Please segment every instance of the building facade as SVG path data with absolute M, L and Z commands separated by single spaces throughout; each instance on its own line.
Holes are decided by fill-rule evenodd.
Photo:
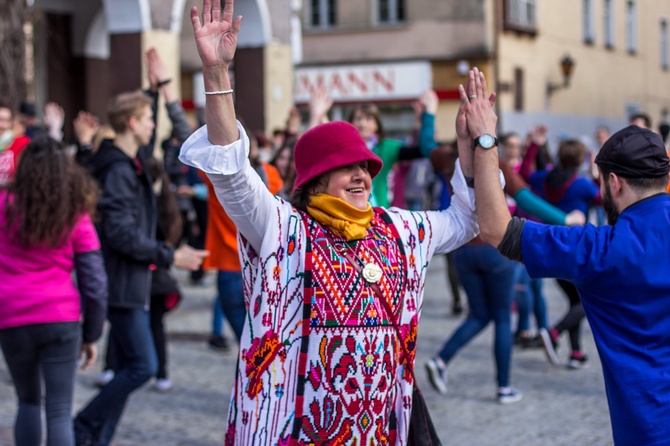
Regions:
M 647 1 L 635 0 L 485 0 L 469 2 L 450 0 L 305 0 L 302 10 L 303 24 L 303 61 L 296 71 L 295 100 L 304 103 L 313 89 L 325 85 L 342 111 L 354 103 L 373 101 L 388 103 L 385 116 L 404 131 L 411 125 L 409 103 L 419 97 L 423 88 L 433 87 L 441 98 L 437 127 L 438 139 L 454 138 L 453 123 L 458 106 L 457 85 L 466 81 L 465 74 L 470 67 L 479 66 L 498 93 L 499 132 L 516 131 L 524 135 L 533 125 L 544 124 L 549 127 L 550 139 L 568 136 L 589 139 L 598 125 L 606 125 L 613 131 L 625 125 L 631 112 L 642 111 L 650 115 L 655 128 L 666 119 L 670 105 L 670 87 L 668 22 L 670 13 L 670 0 Z M 561 64 L 566 57 L 573 63 L 567 85 Z M 395 78 L 394 90 L 384 79 Z M 405 110 L 400 119 L 392 110 Z M 347 117 L 336 110 L 335 117 Z
M 345 118 L 352 106 L 359 103 L 372 102 L 380 104 L 386 126 L 403 134 L 411 131 L 414 125 L 411 103 L 419 98 L 425 89 L 434 88 L 441 99 L 437 130 L 439 138 L 453 137 L 452 125 L 448 123 L 458 107 L 458 84 L 465 81 L 468 67 L 478 65 L 490 75 L 490 62 L 494 55 L 494 36 L 492 32 L 491 14 L 484 3 L 453 0 L 368 0 L 362 1 L 340 0 L 306 0 L 303 5 L 303 63 L 296 69 L 295 98 L 298 103 L 306 103 L 315 88 L 325 87 L 334 99 L 334 118 Z
M 52 100 L 61 104 L 66 112 L 66 122 L 70 123 L 79 110 L 91 111 L 105 121 L 108 99 L 121 92 L 142 88 L 148 85 L 143 55 L 148 48 L 156 47 L 187 107 L 192 109 L 204 103 L 202 81 L 198 74 L 200 63 L 194 42 L 190 16 L 191 6 L 201 7 L 201 0 L 36 0 L 34 6 L 41 17 L 35 28 L 35 96 L 38 106 Z M 285 121 L 287 111 L 292 104 L 293 65 L 291 57 L 292 43 L 290 0 L 237 0 L 234 13 L 244 16 L 244 25 L 239 37 L 239 46 L 234 69 L 236 94 L 242 98 L 237 107 L 250 129 L 269 129 Z M 166 137 L 171 129 L 164 111 L 160 106 L 159 136 Z
M 605 125 L 614 131 L 626 125 L 631 113 L 644 112 L 651 117 L 654 130 L 663 122 L 667 121 L 670 104 L 670 73 L 668 65 L 668 21 L 670 17 L 670 1 L 612 0 L 509 0 L 498 4 L 499 28 L 497 70 L 500 85 L 504 86 L 499 97 L 502 129 L 524 132 L 533 125 L 544 123 L 548 125 L 553 139 L 564 136 L 592 138 L 596 126 Z M 573 62 L 572 74 L 566 87 L 560 64 L 567 55 Z

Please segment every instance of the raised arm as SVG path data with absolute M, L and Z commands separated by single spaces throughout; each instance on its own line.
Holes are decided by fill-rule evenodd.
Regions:
M 501 242 L 511 218 L 500 182 L 498 172 L 499 165 L 497 148 L 486 150 L 477 145 L 474 150 L 474 172 L 475 194 L 478 212 L 481 238 L 496 248 Z M 467 91 L 460 89 L 461 99 L 469 102 L 467 113 L 467 125 L 470 135 L 477 137 L 485 133 L 495 135 L 497 119 L 491 103 L 488 99 L 488 91 L 484 75 L 476 68 L 470 71 Z
M 145 54 L 145 56 L 151 87 L 164 96 L 166 109 L 173 128 L 173 134 L 182 142 L 186 140 L 191 134 L 193 130 L 186 117 L 182 107 L 172 79 L 168 75 L 168 71 L 159 54 L 155 48 L 150 48 Z
M 231 93 L 221 93 L 231 90 L 231 85 L 229 77 L 229 68 L 235 54 L 242 17 L 239 16 L 233 20 L 234 0 L 227 0 L 222 12 L 220 1 L 204 0 L 202 11 L 202 22 L 199 16 L 197 7 L 191 8 L 191 20 L 195 35 L 196 44 L 202 63 L 205 91 L 209 93 L 220 92 L 216 94 L 207 94 L 205 113 L 208 126 L 208 138 L 211 143 L 224 146 L 238 140 L 240 136 L 237 128 L 233 97 Z
M 206 99 L 206 125 L 191 135 L 181 148 L 180 158 L 182 162 L 205 172 L 213 185 L 217 198 L 240 232 L 255 249 L 259 250 L 268 226 L 282 202 L 271 194 L 248 160 L 249 140 L 243 127 L 236 121 L 228 74 L 228 70 L 234 56 L 241 20 L 241 16 L 233 21 L 233 0 L 228 0 L 222 15 L 218 3 L 212 6 L 212 0 L 203 0 L 202 25 L 195 6 L 191 12 L 197 47 L 203 63 L 203 72 L 205 83 L 205 91 L 210 93 Z M 285 205 L 290 211 L 290 205 Z

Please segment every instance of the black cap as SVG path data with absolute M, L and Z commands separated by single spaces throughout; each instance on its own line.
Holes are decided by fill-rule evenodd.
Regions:
M 630 125 L 616 133 L 606 141 L 595 160 L 596 164 L 603 169 L 623 177 L 634 178 L 660 177 L 670 172 L 670 160 L 661 136 L 654 132 L 634 125 Z
M 35 105 L 33 102 L 23 101 L 25 102 L 21 102 L 19 109 L 19 113 L 30 117 L 36 117 L 36 110 Z

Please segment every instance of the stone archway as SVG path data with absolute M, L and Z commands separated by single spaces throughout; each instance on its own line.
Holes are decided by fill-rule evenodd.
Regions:
M 272 25 L 268 6 L 266 0 L 238 0 L 235 4 L 235 16 L 243 15 L 243 26 L 238 39 L 238 48 L 259 48 L 268 44 L 272 39 Z M 200 69 L 200 62 L 193 38 L 193 33 L 190 18 L 190 10 L 194 6 L 201 10 L 202 0 L 181 0 L 183 5 L 180 34 L 181 66 L 184 71 L 191 72 Z
M 242 15 L 244 18 L 239 36 L 234 68 L 234 83 L 235 95 L 244 100 L 237 101 L 236 108 L 238 113 L 245 121 L 250 130 L 261 129 L 268 131 L 283 124 L 288 110 L 292 104 L 292 76 L 293 70 L 290 45 L 290 21 L 291 17 L 290 0 L 235 0 L 235 16 Z M 180 36 L 181 62 L 182 71 L 195 76 L 185 76 L 185 82 L 191 82 L 192 102 L 196 108 L 204 107 L 204 98 L 200 79 L 197 74 L 201 65 L 193 38 L 192 26 L 190 22 L 190 11 L 193 6 L 201 7 L 202 0 L 186 0 Z M 184 95 L 189 93 L 189 85 Z

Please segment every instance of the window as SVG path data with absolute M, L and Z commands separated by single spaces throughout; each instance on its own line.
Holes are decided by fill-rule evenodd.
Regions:
M 582 10 L 583 16 L 583 37 L 584 43 L 588 44 L 592 44 L 595 40 L 594 23 L 594 19 L 593 0 L 583 0 Z
M 670 63 L 669 58 L 670 57 L 669 50 L 670 52 L 669 43 L 668 28 L 668 24 L 666 19 L 662 19 L 660 22 L 660 56 L 661 68 L 665 70 L 669 68 Z
M 514 77 L 515 81 L 514 86 L 515 86 L 514 99 L 514 111 L 524 111 L 524 72 L 522 68 L 515 68 L 514 73 Z
M 536 30 L 536 0 L 507 0 L 505 3 L 505 28 L 520 31 L 526 31 L 534 34 Z
M 405 4 L 405 0 L 378 0 L 377 17 L 379 23 L 393 23 L 404 22 L 406 19 Z
M 327 28 L 335 25 L 336 9 L 335 0 L 310 0 L 309 23 L 312 28 Z
M 636 28 L 637 21 L 636 4 L 634 0 L 628 0 L 626 4 L 626 39 L 627 49 L 629 53 L 635 53 L 637 50 L 637 26 Z
M 603 18 L 604 40 L 605 47 L 610 48 L 614 48 L 614 21 L 613 0 L 604 0 Z

